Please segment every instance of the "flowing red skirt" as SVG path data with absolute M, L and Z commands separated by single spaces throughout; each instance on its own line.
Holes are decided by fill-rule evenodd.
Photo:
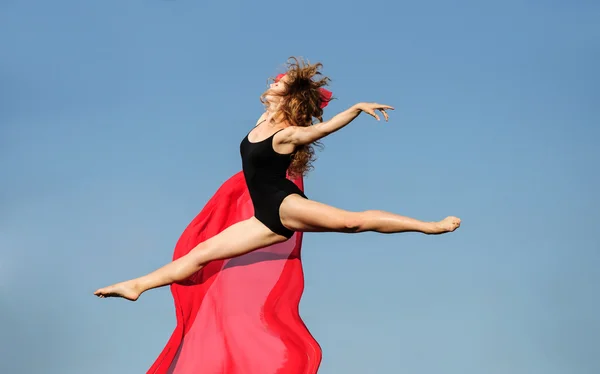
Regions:
M 152 374 L 316 374 L 322 358 L 322 350 L 300 318 L 298 309 L 304 286 L 304 279 L 301 260 L 302 233 L 295 233 L 290 240 L 233 259 L 212 262 L 201 271 L 194 275 L 184 284 L 172 284 L 171 289 L 175 304 L 177 324 L 171 338 L 147 373 Z M 226 181 L 184 231 L 176 244 L 173 260 L 186 254 L 199 243 L 217 234 L 232 224 L 250 218 L 254 212 L 243 175 L 239 172 Z M 293 180 L 303 191 L 303 182 L 301 178 Z

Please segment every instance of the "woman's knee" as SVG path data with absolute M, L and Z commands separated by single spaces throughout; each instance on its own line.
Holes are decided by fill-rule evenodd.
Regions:
M 366 212 L 346 212 L 342 219 L 342 223 L 341 227 L 342 231 L 352 233 L 357 233 L 362 232 L 367 230 L 367 226 L 368 218 L 369 213 L 365 211 Z
M 192 249 L 188 254 L 195 263 L 200 266 L 204 266 L 210 262 L 219 259 L 219 247 L 217 242 L 209 239 L 208 241 L 201 243 Z
M 372 230 L 374 221 L 378 215 L 380 211 L 374 210 L 365 210 L 367 211 L 355 212 L 349 212 L 344 219 L 344 229 L 348 232 L 358 233 Z

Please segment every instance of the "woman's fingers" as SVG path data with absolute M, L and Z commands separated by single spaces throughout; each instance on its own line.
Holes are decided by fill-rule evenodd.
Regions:
M 375 103 L 371 103 L 365 105 L 362 110 L 366 113 L 367 113 L 379 121 L 380 117 L 377 115 L 376 111 L 380 111 L 384 117 L 386 121 L 386 123 L 389 119 L 389 115 L 386 110 L 393 110 L 395 109 L 391 106 L 382 104 Z
M 366 113 L 372 116 L 377 120 L 379 120 L 379 118 L 375 111 L 374 110 L 369 108 L 368 110 L 365 110 Z
M 388 121 L 389 117 L 389 116 L 386 111 L 385 109 L 380 109 L 380 110 L 382 113 L 384 117 L 386 122 Z

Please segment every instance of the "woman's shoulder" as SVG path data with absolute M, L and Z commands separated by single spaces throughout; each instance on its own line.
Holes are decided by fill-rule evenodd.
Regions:
M 254 126 L 255 127 L 262 123 L 263 122 L 267 119 L 267 112 L 263 112 L 256 122 Z

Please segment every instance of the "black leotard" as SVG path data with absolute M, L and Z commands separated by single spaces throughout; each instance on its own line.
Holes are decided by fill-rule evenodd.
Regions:
M 279 208 L 284 198 L 291 194 L 297 194 L 305 198 L 304 194 L 291 180 L 287 179 L 286 174 L 293 154 L 280 154 L 275 151 L 272 144 L 273 138 L 279 130 L 268 138 L 258 142 L 250 142 L 247 135 L 240 144 L 240 149 L 243 171 L 249 192 L 254 208 L 254 216 L 275 233 L 290 238 L 294 233 L 281 223 Z

